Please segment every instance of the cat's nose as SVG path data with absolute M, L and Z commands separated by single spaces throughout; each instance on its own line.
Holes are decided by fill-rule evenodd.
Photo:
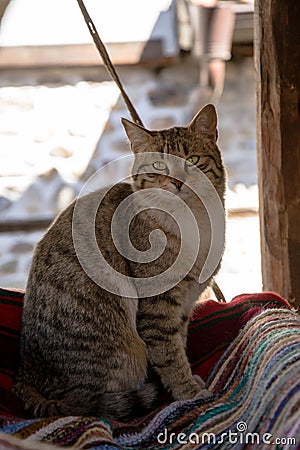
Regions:
M 177 189 L 177 190 L 181 190 L 181 188 L 183 184 L 183 182 L 179 180 L 175 179 L 172 179 L 171 182 Z

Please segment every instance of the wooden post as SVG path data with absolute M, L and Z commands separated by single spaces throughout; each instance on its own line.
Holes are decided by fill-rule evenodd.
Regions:
M 296 0 L 256 0 L 255 9 L 255 40 L 254 44 L 257 81 L 257 135 L 258 157 L 258 175 L 260 195 L 260 215 L 263 283 L 264 289 L 277 291 L 295 306 L 300 308 L 300 121 L 299 117 L 300 99 L 300 27 L 300 2 Z

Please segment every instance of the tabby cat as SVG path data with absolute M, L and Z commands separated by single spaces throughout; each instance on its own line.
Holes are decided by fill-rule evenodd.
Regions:
M 169 192 L 182 199 L 194 211 L 201 240 L 201 244 L 192 268 L 175 286 L 149 297 L 137 294 L 135 298 L 126 298 L 121 294 L 109 292 L 93 279 L 107 276 L 99 267 L 85 232 L 90 225 L 89 209 L 102 195 L 101 189 L 81 197 L 64 210 L 57 218 L 36 247 L 27 284 L 22 324 L 20 362 L 14 386 L 14 392 L 29 413 L 36 417 L 59 415 L 102 415 L 114 419 L 128 420 L 152 408 L 157 400 L 157 384 L 148 381 L 148 375 L 152 371 L 175 400 L 209 396 L 202 379 L 193 378 L 185 351 L 188 320 L 197 299 L 211 282 L 218 269 L 218 265 L 208 280 L 200 284 L 199 276 L 209 249 L 211 234 L 211 228 L 208 215 L 202 202 L 183 180 L 188 180 L 189 172 L 197 165 L 212 183 L 222 204 L 224 204 L 225 170 L 217 143 L 217 118 L 215 108 L 208 104 L 195 117 L 187 127 L 176 127 L 159 131 L 150 131 L 126 119 L 122 119 L 135 159 L 132 183 L 118 183 L 111 188 L 99 206 L 94 220 L 94 231 L 97 243 L 105 259 L 118 273 L 139 279 L 156 276 L 175 260 L 180 247 L 180 230 L 172 218 L 161 209 L 143 211 L 135 216 L 130 225 L 130 238 L 133 246 L 141 252 L 149 250 L 150 233 L 160 227 L 168 240 L 164 251 L 154 263 L 129 260 L 118 251 L 111 234 L 111 220 L 119 204 L 132 194 L 154 188 Z M 93 273 L 87 274 L 77 257 L 72 236 L 75 206 L 81 204 L 81 216 L 77 218 L 87 255 L 91 257 L 90 269 Z M 168 154 L 181 157 L 182 166 L 168 164 Z M 156 156 L 148 173 L 147 168 L 150 163 L 146 157 L 149 151 Z M 194 241 L 186 244 L 193 247 Z

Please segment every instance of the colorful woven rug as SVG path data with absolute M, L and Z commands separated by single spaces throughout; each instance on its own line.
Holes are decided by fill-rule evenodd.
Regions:
M 275 294 L 269 293 L 239 296 L 227 305 L 207 300 L 197 308 L 190 327 L 188 351 L 193 371 L 205 377 L 214 396 L 207 401 L 195 400 L 176 402 L 162 406 L 147 416 L 126 424 L 111 422 L 101 418 L 64 417 L 33 420 L 25 416 L 10 390 L 17 361 L 17 349 L 21 314 L 22 294 L 0 291 L 0 407 L 0 433 L 0 449 L 30 448 L 44 450 L 44 444 L 85 449 L 196 449 L 300 449 L 300 316 L 289 309 L 287 302 Z M 9 319 L 7 312 L 7 304 L 13 313 Z

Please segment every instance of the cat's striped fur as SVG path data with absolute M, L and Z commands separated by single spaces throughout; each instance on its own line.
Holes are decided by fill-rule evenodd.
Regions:
M 157 174 L 140 173 L 139 169 L 143 164 L 143 155 L 135 158 L 133 184 L 119 183 L 110 190 L 98 210 L 95 225 L 97 241 L 104 256 L 118 272 L 140 278 L 152 276 L 165 270 L 176 257 L 180 244 L 178 228 L 163 212 L 142 212 L 131 222 L 130 235 L 133 244 L 140 252 L 149 248 L 149 235 L 155 228 L 162 228 L 168 239 L 165 251 L 154 264 L 128 261 L 115 248 L 110 232 L 112 215 L 120 203 L 135 191 L 156 187 L 173 192 L 194 208 L 201 237 L 201 246 L 195 264 L 188 274 L 170 290 L 149 298 L 127 299 L 106 291 L 91 280 L 78 262 L 72 241 L 72 221 L 74 203 L 62 212 L 36 247 L 26 290 L 22 329 L 20 364 L 14 390 L 28 411 L 35 416 L 68 415 L 103 415 L 110 418 L 127 420 L 152 408 L 158 395 L 156 385 L 147 382 L 149 367 L 158 375 L 163 385 L 175 399 L 184 399 L 207 393 L 202 382 L 193 378 L 185 352 L 187 325 L 194 304 L 213 278 L 202 284 L 198 282 L 199 273 L 207 255 L 210 241 L 210 224 L 204 206 L 183 183 L 177 181 L 178 171 L 187 172 L 184 164 Z M 160 131 L 149 131 L 127 120 L 122 120 L 134 153 L 155 152 L 162 161 L 169 152 L 186 160 L 191 155 L 199 156 L 198 167 L 210 178 L 223 204 L 225 185 L 225 171 L 217 144 L 216 113 L 213 105 L 207 105 L 195 118 L 188 127 L 177 127 Z M 82 220 L 84 236 L 84 225 L 89 219 L 89 205 L 99 197 L 99 190 L 78 200 L 86 213 Z M 98 271 L 96 258 L 93 270 Z

